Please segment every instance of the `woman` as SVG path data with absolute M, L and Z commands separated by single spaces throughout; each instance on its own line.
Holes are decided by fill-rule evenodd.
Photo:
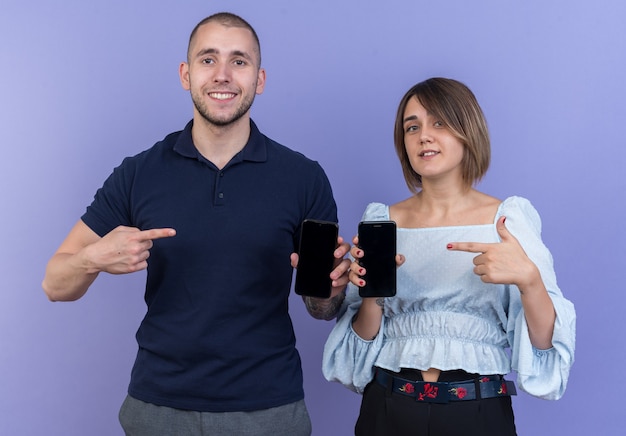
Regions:
M 539 215 L 528 200 L 513 196 L 501 201 L 473 188 L 486 172 L 490 161 L 489 136 L 484 115 L 472 92 L 459 81 L 434 77 L 412 87 L 400 101 L 395 124 L 395 146 L 411 196 L 392 206 L 372 202 L 365 210 L 363 221 L 390 220 L 397 222 L 397 295 L 389 298 L 359 298 L 358 288 L 364 285 L 365 269 L 358 263 L 364 252 L 358 246 L 358 235 L 353 241 L 350 287 L 339 318 L 325 345 L 323 368 L 327 380 L 336 381 L 363 395 L 355 435 L 492 435 L 503 436 L 516 434 L 510 395 L 515 394 L 515 385 L 502 376 L 515 369 L 519 388 L 543 399 L 558 399 L 563 395 L 574 356 L 575 312 L 572 303 L 565 299 L 557 285 L 551 254 L 540 239 L 541 223 Z

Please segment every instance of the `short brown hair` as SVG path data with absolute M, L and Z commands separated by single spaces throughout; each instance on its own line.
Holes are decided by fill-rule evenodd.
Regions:
M 414 171 L 409 160 L 404 141 L 404 113 L 410 98 L 416 98 L 422 106 L 434 116 L 442 121 L 453 135 L 459 139 L 464 146 L 464 156 L 462 162 L 462 177 L 466 186 L 470 187 L 484 176 L 489 166 L 491 153 L 489 134 L 485 117 L 472 91 L 464 84 L 456 80 L 436 77 L 428 79 L 413 86 L 402 98 L 397 111 L 394 130 L 394 140 L 395 148 L 401 164 L 405 180 L 411 192 L 416 193 L 422 188 L 422 177 Z
M 239 16 L 229 12 L 219 12 L 203 19 L 195 26 L 190 35 L 188 44 L 187 57 L 190 62 L 190 49 L 194 38 L 199 28 L 207 23 L 215 21 L 224 26 L 231 27 L 238 27 L 247 29 L 251 32 L 256 45 L 256 47 L 258 58 L 258 65 L 261 66 L 261 55 L 260 42 L 257 34 L 253 27 L 245 20 Z

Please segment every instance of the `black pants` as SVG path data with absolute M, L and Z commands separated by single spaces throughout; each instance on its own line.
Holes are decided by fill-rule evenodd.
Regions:
M 366 388 L 363 397 L 359 416 L 355 429 L 355 436 L 504 436 L 516 436 L 511 399 L 509 396 L 466 401 L 450 402 L 446 404 L 419 402 L 413 398 L 397 393 L 392 393 L 390 387 L 385 387 L 373 380 Z M 472 379 L 475 375 L 459 371 L 444 371 L 439 378 L 440 382 L 458 381 Z M 412 380 L 422 380 L 420 371 L 404 370 L 398 376 Z

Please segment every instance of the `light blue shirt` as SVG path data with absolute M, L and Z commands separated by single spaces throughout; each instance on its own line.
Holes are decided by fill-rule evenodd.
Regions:
M 338 320 L 325 345 L 323 360 L 323 372 L 328 381 L 336 381 L 361 394 L 373 377 L 375 366 L 397 372 L 402 368 L 451 370 L 458 369 L 481 374 L 506 374 L 513 370 L 517 371 L 517 385 L 529 394 L 546 399 L 558 399 L 563 395 L 574 358 L 575 338 L 575 310 L 573 304 L 564 298 L 557 284 L 551 254 L 541 240 L 541 219 L 529 200 L 519 197 L 509 197 L 500 204 L 493 224 L 427 228 L 397 228 L 397 251 L 406 256 L 406 261 L 397 271 L 397 295 L 384 300 L 384 314 L 379 333 L 373 340 L 363 340 L 352 330 L 352 319 L 361 305 L 357 287 L 350 284 Z M 518 240 L 529 257 L 537 266 L 556 310 L 552 349 L 542 350 L 534 348 L 531 343 L 518 288 L 513 285 L 485 284 L 473 271 L 475 253 L 447 250 L 449 242 L 477 242 L 494 243 L 500 241 L 495 224 L 501 216 L 506 216 L 506 227 Z M 389 206 L 373 202 L 366 209 L 362 220 L 389 220 Z

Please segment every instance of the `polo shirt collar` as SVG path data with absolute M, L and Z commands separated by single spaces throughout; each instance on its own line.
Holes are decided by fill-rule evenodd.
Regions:
M 264 136 L 261 133 L 252 119 L 250 119 L 250 136 L 245 146 L 232 160 L 244 160 L 256 162 L 264 162 L 267 158 L 267 149 Z M 190 120 L 176 141 L 173 148 L 176 152 L 183 156 L 191 158 L 200 158 L 201 155 L 193 143 L 191 132 L 194 120 Z

